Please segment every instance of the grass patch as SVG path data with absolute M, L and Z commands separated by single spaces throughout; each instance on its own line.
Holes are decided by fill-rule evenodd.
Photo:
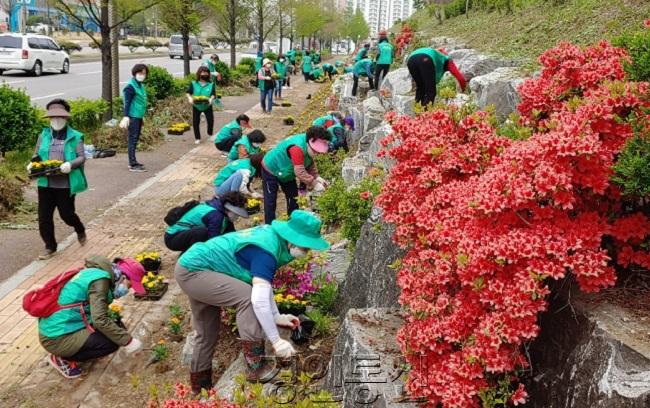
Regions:
M 24 182 L 28 180 L 28 177 L 26 167 L 33 155 L 33 148 L 23 149 L 25 150 L 7 152 L 4 159 L 0 160 L 0 177 L 10 179 L 14 179 L 18 178 L 19 180 Z

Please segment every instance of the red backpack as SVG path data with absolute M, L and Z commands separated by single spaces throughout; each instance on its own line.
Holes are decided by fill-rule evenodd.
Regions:
M 41 318 L 49 317 L 54 313 L 60 310 L 80 307 L 83 306 L 83 302 L 80 302 L 63 306 L 58 303 L 59 296 L 64 286 L 68 282 L 84 268 L 79 268 L 67 271 L 51 279 L 43 287 L 28 291 L 23 297 L 23 309 L 30 315 L 34 317 Z

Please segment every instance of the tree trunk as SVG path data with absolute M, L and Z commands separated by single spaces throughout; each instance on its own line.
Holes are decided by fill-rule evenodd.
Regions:
M 264 40 L 264 12 L 263 5 L 264 5 L 262 0 L 257 0 L 257 20 L 258 42 L 258 52 L 264 52 L 263 44 Z
M 102 40 L 100 49 L 101 53 L 102 70 L 102 98 L 108 102 L 108 109 L 103 118 L 105 122 L 109 120 L 113 117 L 112 95 L 112 59 L 111 50 L 110 31 L 109 16 L 108 1 L 102 1 L 100 5 L 100 21 L 101 19 L 100 31 Z
M 465 14 L 468 19 L 469 17 L 469 6 L 470 0 L 466 0 L 465 7 Z
M 279 48 L 278 46 L 279 55 L 283 54 L 283 29 L 282 12 L 280 8 L 279 11 L 279 38 Z
M 237 17 L 236 10 L 236 0 L 230 0 L 229 21 L 229 32 L 230 54 L 230 62 L 231 68 L 236 68 L 236 38 L 237 32 L 236 21 Z
M 190 73 L 190 63 L 189 40 L 189 29 L 183 29 L 181 33 L 182 37 L 183 47 L 183 58 L 184 76 L 187 77 Z

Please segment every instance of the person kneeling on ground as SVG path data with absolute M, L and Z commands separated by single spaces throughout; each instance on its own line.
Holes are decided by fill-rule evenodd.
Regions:
M 231 162 L 219 171 L 213 182 L 215 189 L 215 195 L 221 196 L 231 191 L 238 191 L 245 195 L 251 196 L 254 198 L 262 198 L 262 195 L 253 190 L 251 184 L 254 177 L 261 174 L 261 162 L 265 153 L 258 153 L 247 158 L 235 160 Z
M 293 212 L 288 221 L 275 221 L 270 225 L 265 225 L 218 237 L 204 243 L 196 244 L 180 257 L 175 269 L 175 277 L 180 287 L 189 298 L 193 325 L 197 334 L 191 362 L 190 377 L 192 391 L 196 394 L 212 388 L 212 361 L 219 335 L 221 308 L 228 307 L 235 308 L 238 334 L 247 367 L 247 380 L 253 382 L 268 382 L 279 372 L 265 356 L 265 336 L 271 343 L 276 357 L 289 358 L 297 353 L 290 342 L 280 337 L 277 326 L 294 329 L 299 327 L 300 321 L 296 316 L 279 313 L 274 297 L 271 284 L 278 269 L 295 259 L 307 256 L 309 250 L 326 250 L 330 245 L 321 236 L 321 221 L 313 213 L 298 210 Z
M 261 152 L 261 145 L 265 142 L 266 138 L 263 132 L 257 129 L 252 131 L 247 135 L 243 135 L 239 140 L 235 142 L 228 155 L 228 161 L 231 161 L 248 157 L 251 155 Z
M 242 136 L 242 127 L 250 129 L 251 128 L 250 119 L 247 115 L 241 113 L 237 118 L 220 129 L 215 139 L 215 147 L 226 154 L 229 153 L 232 147 Z
M 332 80 L 333 75 L 337 73 L 337 72 L 336 68 L 332 65 L 328 63 L 325 63 L 322 65 L 322 69 L 327 76 L 329 80 Z
M 184 252 L 197 242 L 201 242 L 226 233 L 235 231 L 234 223 L 239 217 L 248 218 L 248 214 L 245 208 L 246 199 L 240 192 L 230 192 L 199 204 L 189 210 L 174 224 L 167 228 L 164 238 L 165 245 L 171 250 Z
M 329 143 L 329 153 L 335 152 L 342 148 L 347 152 L 349 151 L 346 134 L 350 131 L 354 131 L 354 119 L 350 116 L 348 116 L 340 122 L 338 122 L 326 128 L 331 135 L 331 139 Z
M 60 306 L 83 302 L 83 306 L 59 310 L 47 317 L 38 319 L 39 340 L 44 349 L 50 353 L 48 361 L 60 374 L 67 378 L 78 378 L 82 373 L 76 363 L 99 358 L 115 352 L 119 347 L 124 347 L 127 353 L 134 353 L 142 349 L 142 343 L 109 317 L 108 308 L 114 299 L 127 295 L 130 287 L 138 294 L 146 293 L 141 281 L 143 273 L 131 269 L 122 271 L 103 256 L 91 256 L 86 259 L 85 268 L 66 283 L 61 290 L 58 299 Z

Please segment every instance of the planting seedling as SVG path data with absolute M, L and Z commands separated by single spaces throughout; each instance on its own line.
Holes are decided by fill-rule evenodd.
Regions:
M 288 126 L 294 125 L 295 123 L 294 117 L 288 116 L 283 119 L 283 123 Z
M 161 258 L 158 251 L 154 251 L 150 252 L 142 252 L 136 255 L 135 260 L 140 263 L 141 263 L 145 270 L 145 271 L 149 271 L 157 273 L 160 268 L 161 264 Z
M 169 351 L 165 341 L 166 340 L 162 339 L 151 349 L 152 353 L 150 359 L 150 363 L 159 362 L 164 361 L 168 356 Z
M 313 332 L 314 336 L 319 336 L 324 337 L 328 336 L 332 334 L 336 324 L 337 320 L 335 317 L 325 314 L 320 309 L 314 309 L 304 314 L 313 321 Z

